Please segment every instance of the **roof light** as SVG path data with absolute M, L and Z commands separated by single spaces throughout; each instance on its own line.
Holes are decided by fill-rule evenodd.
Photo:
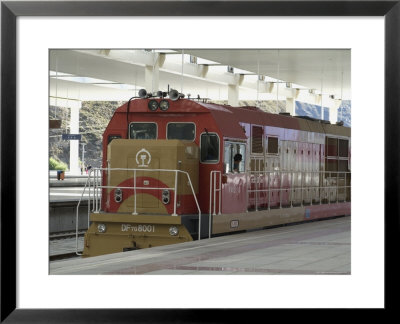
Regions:
M 169 106 L 169 102 L 166 100 L 161 100 L 159 104 L 160 110 L 164 111 L 168 110 Z
M 159 105 L 157 101 L 153 99 L 154 100 L 150 100 L 148 103 L 148 107 L 150 111 L 153 111 L 157 110 L 157 109 Z

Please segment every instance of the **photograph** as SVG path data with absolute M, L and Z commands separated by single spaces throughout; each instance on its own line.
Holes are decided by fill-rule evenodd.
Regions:
M 49 180 L 50 274 L 218 274 L 222 275 L 255 274 L 351 274 L 350 232 L 351 198 L 351 49 L 189 49 L 49 49 Z

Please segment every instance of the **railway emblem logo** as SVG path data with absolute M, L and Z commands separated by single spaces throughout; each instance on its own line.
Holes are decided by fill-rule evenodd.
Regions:
M 148 167 L 151 161 L 151 154 L 145 149 L 143 148 L 137 152 L 136 157 L 136 161 L 138 165 L 138 167 Z

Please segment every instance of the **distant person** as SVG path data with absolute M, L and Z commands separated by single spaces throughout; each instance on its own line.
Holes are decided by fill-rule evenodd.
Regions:
M 86 170 L 87 175 L 90 171 L 92 167 L 90 164 L 86 169 Z
M 242 160 L 242 155 L 238 153 L 234 156 L 234 158 L 233 171 L 235 172 L 239 172 L 239 166 Z

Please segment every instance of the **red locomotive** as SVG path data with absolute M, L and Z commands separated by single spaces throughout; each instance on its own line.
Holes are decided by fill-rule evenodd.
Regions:
M 188 241 L 227 233 L 335 216 L 350 214 L 351 162 L 350 149 L 351 145 L 350 128 L 308 118 L 267 113 L 255 107 L 234 107 L 209 103 L 202 99 L 186 99 L 174 89 L 168 95 L 159 91 L 156 97 L 141 89 L 139 98 L 134 98 L 116 110 L 103 135 L 103 168 L 91 172 L 96 187 L 102 190 L 101 199 L 94 199 L 93 209 L 90 215 L 91 225 L 85 236 L 84 256 L 90 256 Z

